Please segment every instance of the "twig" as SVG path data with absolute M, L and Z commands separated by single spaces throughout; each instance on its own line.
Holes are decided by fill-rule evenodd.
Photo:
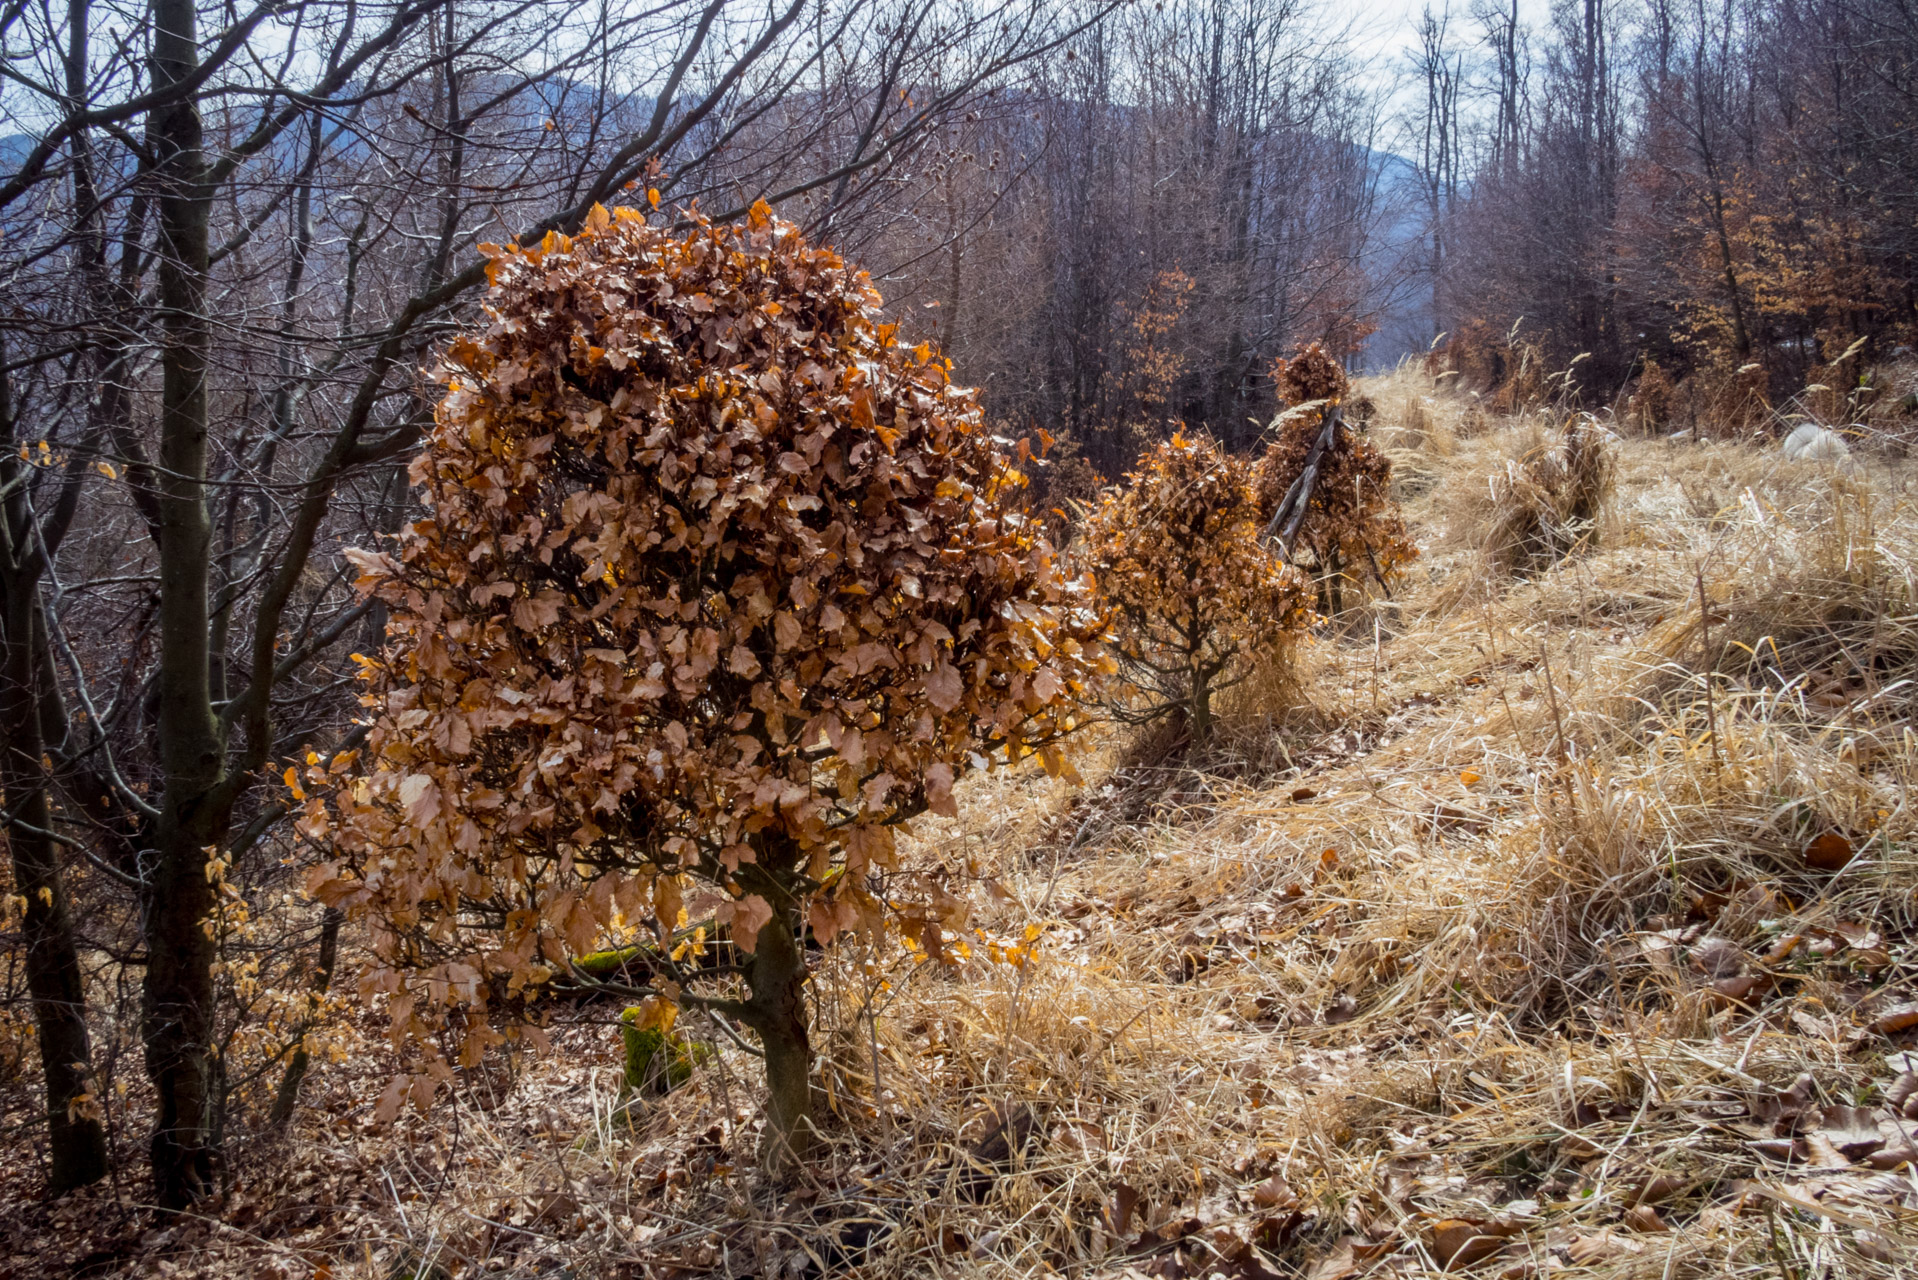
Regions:
M 1695 577 L 1700 603 L 1701 615 L 1702 677 L 1705 685 L 1707 717 L 1711 743 L 1714 777 L 1719 778 L 1722 766 L 1715 708 L 1715 697 L 1709 633 L 1710 615 L 1709 603 L 1702 578 L 1702 568 L 1695 566 Z
M 1335 443 L 1338 428 L 1342 421 L 1342 406 L 1334 405 L 1326 411 L 1321 430 L 1308 453 L 1305 465 L 1278 505 L 1262 536 L 1267 541 L 1277 536 L 1288 561 L 1310 504 L 1323 456 Z

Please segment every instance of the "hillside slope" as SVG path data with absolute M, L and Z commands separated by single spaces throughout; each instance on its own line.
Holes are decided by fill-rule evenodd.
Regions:
M 1911 1273 L 1918 1127 L 1898 1114 L 1917 1085 L 1902 1054 L 1917 1026 L 1911 722 L 1918 672 L 1912 578 L 1918 535 L 1903 464 L 1798 465 L 1754 446 L 1616 442 L 1615 495 L 1569 556 L 1513 574 L 1500 546 L 1513 470 L 1544 443 L 1538 424 L 1498 422 L 1469 437 L 1470 408 L 1403 373 L 1369 387 L 1425 554 L 1394 599 L 1310 644 L 1293 673 L 1241 698 L 1223 744 L 1201 761 L 1160 743 L 1105 741 L 1082 764 L 1084 789 L 1019 770 L 970 784 L 953 819 L 921 826 L 910 861 L 943 911 L 909 951 L 837 949 L 816 972 L 822 1079 L 837 1129 L 801 1187 L 774 1196 L 754 1184 L 752 1065 L 729 1043 L 678 1094 L 616 1112 L 617 1040 L 605 1011 L 558 1037 L 571 1054 L 528 1063 L 510 1093 L 483 1082 L 399 1135 L 367 1124 L 366 1061 L 326 1072 L 291 1169 L 268 1163 L 206 1222 L 165 1243 L 180 1273 L 363 1276 L 1306 1276 L 1331 1280 L 1368 1274 L 1888 1276 Z

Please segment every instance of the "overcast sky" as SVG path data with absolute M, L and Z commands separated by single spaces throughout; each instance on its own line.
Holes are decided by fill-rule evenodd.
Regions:
M 1416 47 L 1416 27 L 1428 0 L 1331 0 L 1328 14 L 1333 20 L 1348 19 L 1354 23 L 1354 39 L 1361 51 L 1380 60 L 1381 70 L 1400 71 L 1405 65 L 1405 54 Z M 1451 29 L 1463 40 L 1469 40 L 1478 30 L 1470 15 L 1471 0 L 1451 0 Z M 1519 0 L 1520 19 L 1535 32 L 1545 23 L 1550 13 L 1550 0 Z M 1446 0 L 1429 0 L 1434 13 L 1443 11 Z

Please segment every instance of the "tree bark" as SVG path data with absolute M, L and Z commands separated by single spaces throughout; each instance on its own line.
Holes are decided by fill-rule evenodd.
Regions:
M 208 588 L 211 523 L 206 503 L 208 322 L 205 312 L 210 207 L 201 118 L 194 94 L 184 94 L 152 115 L 148 137 L 155 159 L 162 378 L 158 541 L 160 576 L 159 754 L 165 785 L 154 837 L 156 859 L 146 919 L 147 964 L 142 1029 L 147 1071 L 155 1089 L 158 1112 L 151 1147 L 156 1198 L 163 1208 L 181 1209 L 211 1189 L 213 1153 L 208 1143 L 209 1057 L 214 1000 L 212 939 L 203 925 L 215 902 L 206 872 L 207 852 L 224 838 L 230 804 L 216 793 L 223 776 L 223 741 L 211 701 Z M 154 0 L 152 82 L 157 90 L 187 80 L 198 67 L 194 0 Z
M 85 991 L 65 884 L 52 829 L 39 720 L 36 649 L 43 643 L 38 590 L 14 581 L 7 584 L 4 673 L 0 673 L 0 726 L 5 726 L 4 750 L 0 750 L 0 791 L 12 821 L 6 829 L 17 893 L 26 899 L 22 928 L 26 945 L 26 976 L 33 1005 L 45 1086 L 50 1159 L 49 1190 L 54 1196 L 99 1180 L 107 1173 L 107 1144 L 98 1112 L 83 1105 L 91 1074 Z
M 1203 745 L 1210 740 L 1213 726 L 1213 720 L 1210 703 L 1212 673 L 1201 665 L 1195 665 L 1191 678 L 1190 709 L 1190 728 L 1192 741 L 1196 745 Z
M 768 1092 L 768 1120 L 760 1151 L 761 1168 L 778 1177 L 792 1173 L 814 1137 L 810 1047 L 803 988 L 807 970 L 789 909 L 779 909 L 759 931 L 747 978 L 752 997 L 742 1006 L 741 1020 L 758 1035 L 764 1055 Z

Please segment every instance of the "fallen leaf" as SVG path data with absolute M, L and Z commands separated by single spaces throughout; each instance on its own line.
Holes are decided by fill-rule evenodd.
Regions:
M 1889 1036 L 1908 1030 L 1918 1025 L 1918 1004 L 1901 1004 L 1874 1019 L 1869 1025 L 1869 1029 L 1877 1034 Z
M 1802 934 L 1788 934 L 1780 937 L 1762 959 L 1762 963 L 1769 966 L 1779 964 L 1789 957 L 1802 941 Z
M 1388 1244 L 1373 1242 L 1357 1236 L 1341 1237 L 1331 1250 L 1308 1274 L 1308 1280 L 1349 1280 L 1364 1273 L 1391 1248 Z
M 1890 1263 L 1896 1260 L 1897 1255 L 1896 1248 L 1890 1238 L 1880 1232 L 1864 1228 L 1854 1228 L 1854 1247 L 1860 1255 L 1871 1261 L 1882 1263 Z
M 1849 946 L 1855 949 L 1871 949 L 1879 947 L 1883 940 L 1880 934 L 1868 924 L 1852 921 L 1841 921 L 1831 926 L 1830 932 L 1836 935 Z
M 1743 948 L 1723 937 L 1708 936 L 1697 943 L 1690 956 L 1690 964 L 1698 972 L 1715 979 L 1734 977 L 1741 971 L 1748 957 Z
M 1559 1140 L 1559 1150 L 1565 1157 L 1577 1161 L 1585 1160 L 1603 1154 L 1603 1149 L 1591 1142 L 1576 1134 L 1567 1134 Z
M 1626 1210 L 1623 1216 L 1624 1224 L 1637 1233 L 1656 1233 L 1668 1231 L 1669 1227 L 1660 1217 L 1656 1209 L 1649 1205 L 1638 1205 Z
M 1804 851 L 1804 859 L 1807 865 L 1820 870 L 1834 872 L 1841 870 L 1855 857 L 1850 840 L 1836 832 L 1827 832 L 1814 839 Z
M 1774 1132 L 1782 1136 L 1795 1127 L 1795 1123 L 1809 1108 L 1815 1095 L 1815 1082 L 1809 1073 L 1802 1073 L 1787 1091 L 1768 1093 L 1753 1099 L 1750 1104 L 1750 1112 L 1755 1119 L 1772 1125 Z
M 1594 1234 L 1575 1237 L 1567 1247 L 1567 1255 L 1574 1266 L 1587 1267 L 1606 1260 L 1644 1252 L 1647 1247 L 1644 1242 L 1604 1229 Z
M 1909 1164 L 1918 1165 L 1918 1147 L 1911 1146 L 1908 1138 L 1903 1145 L 1891 1144 L 1869 1154 L 1866 1158 L 1866 1162 L 1873 1170 L 1884 1171 L 1896 1170 Z
M 1870 977 L 1874 977 L 1891 967 L 1894 961 L 1889 952 L 1879 947 L 1854 948 L 1849 958 L 1849 965 Z
M 1807 1164 L 1814 1169 L 1845 1169 L 1851 1167 L 1850 1162 L 1822 1131 L 1811 1131 L 1801 1139 L 1805 1149 Z
M 1866 1156 L 1886 1145 L 1884 1136 L 1879 1132 L 1877 1117 L 1871 1109 L 1845 1106 L 1828 1106 L 1821 1112 L 1819 1134 L 1846 1158 L 1855 1160 Z
M 1432 1227 L 1430 1249 L 1434 1258 L 1447 1270 L 1468 1268 L 1490 1257 L 1504 1248 L 1506 1241 L 1519 1231 L 1515 1223 L 1451 1217 L 1440 1221 Z
M 1275 1173 L 1270 1178 L 1254 1187 L 1251 1192 L 1251 1199 L 1256 1206 L 1267 1209 L 1292 1208 L 1299 1203 L 1298 1195 Z
M 1471 813 L 1448 805 L 1438 804 L 1433 807 L 1430 815 L 1435 833 L 1462 831 L 1468 834 L 1481 833 L 1489 827 L 1489 821 L 1485 816 Z
M 1107 1230 L 1113 1237 L 1124 1238 L 1129 1232 L 1134 1213 L 1140 1210 L 1144 1202 L 1138 1189 L 1121 1182 L 1116 1187 L 1104 1210 Z
M 1682 1192 L 1689 1185 L 1686 1180 L 1671 1174 L 1659 1174 L 1652 1177 L 1632 1190 L 1628 1202 L 1633 1207 L 1656 1204 Z
M 1716 979 L 1710 985 L 1715 998 L 1726 1005 L 1747 1003 L 1755 997 L 1763 994 L 1771 988 L 1773 981 L 1769 975 L 1760 974 Z

